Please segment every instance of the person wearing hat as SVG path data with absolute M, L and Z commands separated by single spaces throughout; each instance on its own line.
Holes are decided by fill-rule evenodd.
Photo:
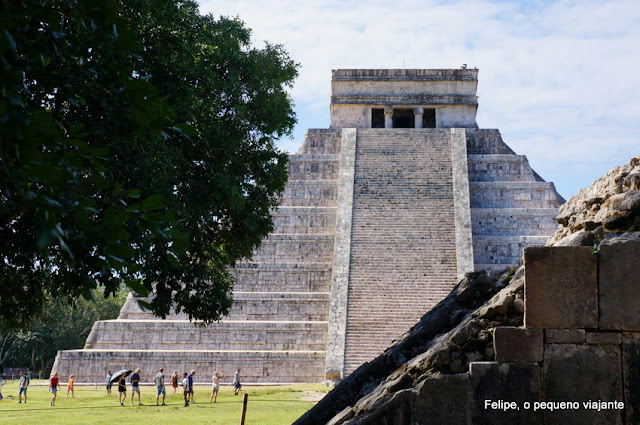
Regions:
M 143 405 L 140 401 L 140 392 L 139 383 L 141 379 L 140 378 L 140 373 L 141 371 L 138 367 L 131 376 L 130 380 L 131 382 L 131 403 L 132 407 L 134 405 L 133 401 L 134 397 L 134 394 L 137 394 L 138 407 Z

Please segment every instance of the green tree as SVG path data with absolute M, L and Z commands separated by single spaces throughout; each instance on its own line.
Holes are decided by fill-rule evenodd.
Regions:
M 22 326 L 42 311 L 47 294 L 74 299 L 100 286 L 106 295 L 115 293 L 121 280 L 139 294 L 154 293 L 150 308 L 163 317 L 172 306 L 205 323 L 218 319 L 230 309 L 232 281 L 227 269 L 250 253 L 273 228 L 270 213 L 286 181 L 286 155 L 275 147 L 274 139 L 291 133 L 295 118 L 287 91 L 298 71 L 281 46 L 251 47 L 250 32 L 239 20 L 200 15 L 195 2 L 170 0 L 144 1 L 77 0 L 66 2 L 50 0 L 0 0 L 0 51 L 4 65 L 0 70 L 0 274 L 4 291 L 0 292 L 0 319 L 12 327 Z
M 16 367 L 28 367 L 33 371 L 42 370 L 46 372 L 50 371 L 58 350 L 71 349 L 78 349 L 83 347 L 95 321 L 113 319 L 117 318 L 120 310 L 126 299 L 128 291 L 122 288 L 109 298 L 98 297 L 94 300 L 87 300 L 80 298 L 73 300 L 62 298 L 55 299 L 49 298 L 45 301 L 44 313 L 26 329 L 19 331 L 15 331 L 11 344 L 7 347 L 5 364 Z

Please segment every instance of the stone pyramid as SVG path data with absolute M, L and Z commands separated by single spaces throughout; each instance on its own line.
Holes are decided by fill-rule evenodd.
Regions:
M 194 369 L 206 380 L 217 369 L 229 375 L 240 366 L 247 382 L 316 382 L 342 379 L 364 362 L 373 359 L 448 293 L 466 272 L 485 269 L 502 269 L 517 264 L 524 247 L 543 244 L 555 231 L 558 208 L 564 201 L 552 183 L 545 182 L 530 166 L 525 156 L 515 154 L 502 140 L 499 130 L 478 128 L 476 124 L 478 69 L 398 69 L 376 70 L 333 70 L 330 129 L 309 129 L 298 153 L 290 157 L 289 181 L 277 210 L 273 211 L 275 230 L 249 260 L 235 267 L 234 305 L 230 315 L 219 323 L 200 329 L 178 314 L 161 321 L 139 307 L 131 295 L 116 320 L 96 322 L 83 350 L 59 351 L 54 368 L 63 377 L 73 373 L 80 382 L 102 382 L 107 370 L 139 367 L 149 375 L 159 368 L 182 371 Z

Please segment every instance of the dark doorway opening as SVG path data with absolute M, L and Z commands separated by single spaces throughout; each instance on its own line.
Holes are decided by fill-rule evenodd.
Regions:
M 413 109 L 394 109 L 393 118 L 393 128 L 415 128 L 415 119 Z
M 434 109 L 429 109 L 425 108 L 424 110 L 423 119 L 423 128 L 436 128 L 436 110 Z
M 371 120 L 372 128 L 385 128 L 385 123 L 384 110 L 380 108 L 374 108 L 371 112 Z

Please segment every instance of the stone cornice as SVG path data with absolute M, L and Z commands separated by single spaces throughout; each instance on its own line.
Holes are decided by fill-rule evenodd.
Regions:
M 425 94 L 423 95 L 344 95 L 331 97 L 331 104 L 359 104 L 382 105 L 442 105 L 446 104 L 469 105 L 478 105 L 478 97 L 466 95 L 429 95 Z
M 332 70 L 332 81 L 477 81 L 478 77 L 478 69 L 340 69 L 336 70 Z

